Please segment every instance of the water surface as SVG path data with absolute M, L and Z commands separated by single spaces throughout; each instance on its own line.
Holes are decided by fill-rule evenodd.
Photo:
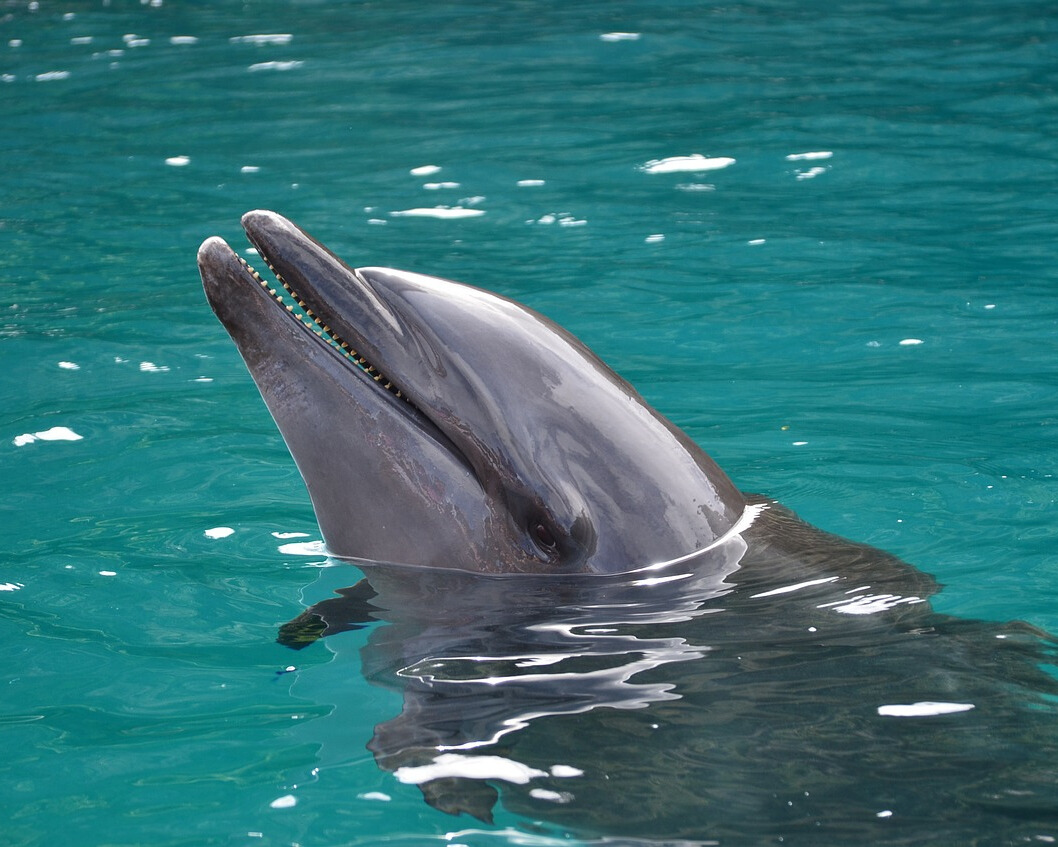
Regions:
M 296 470 L 226 335 L 204 304 L 193 259 L 199 242 L 214 233 L 242 245 L 238 215 L 259 206 L 285 213 L 355 264 L 389 265 L 460 279 L 523 300 L 573 330 L 709 451 L 743 489 L 770 493 L 820 527 L 893 551 L 945 585 L 932 604 L 942 614 L 1058 629 L 1058 560 L 1055 555 L 1056 244 L 1058 147 L 1058 25 L 1047 3 L 643 3 L 104 3 L 39 1 L 0 4 L 0 238 L 3 530 L 0 612 L 6 650 L 0 709 L 5 754 L 4 837 L 14 845 L 392 844 L 531 842 L 531 816 L 500 808 L 494 827 L 440 813 L 375 763 L 365 745 L 376 727 L 400 712 L 401 695 L 365 681 L 360 656 L 367 630 L 295 653 L 274 642 L 278 626 L 359 575 L 323 565 L 314 518 Z M 732 162 L 711 169 L 653 172 L 648 163 L 695 155 Z M 396 213 L 443 207 L 484 212 L 457 218 Z M 1042 823 L 1025 837 L 1058 837 Z

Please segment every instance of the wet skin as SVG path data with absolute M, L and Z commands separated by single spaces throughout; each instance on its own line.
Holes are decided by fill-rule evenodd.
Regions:
M 287 311 L 220 238 L 210 238 L 200 248 L 199 263 L 208 301 L 238 347 L 307 484 L 327 547 L 334 556 L 501 573 L 615 573 L 693 553 L 729 531 L 744 512 L 743 496 L 704 451 L 651 407 L 583 344 L 548 319 L 508 299 L 458 283 L 385 268 L 350 268 L 292 223 L 270 211 L 246 213 L 242 222 L 252 243 L 293 295 L 279 290 L 288 306 L 300 301 L 318 322 L 310 327 Z

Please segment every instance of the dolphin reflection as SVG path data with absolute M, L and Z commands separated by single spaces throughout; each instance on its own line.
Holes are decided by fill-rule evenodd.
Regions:
M 931 827 L 945 835 L 915 843 L 961 843 L 973 832 L 1042 835 L 1058 831 L 1058 749 L 1053 706 L 1058 684 L 1039 664 L 1053 662 L 1053 641 L 1030 628 L 956 619 L 933 612 L 927 599 L 937 588 L 930 578 L 882 552 L 819 532 L 774 503 L 752 526 L 704 554 L 654 570 L 621 575 L 503 576 L 362 562 L 364 582 L 312 607 L 281 630 L 280 641 L 296 648 L 349 629 L 372 626 L 360 660 L 370 683 L 400 694 L 400 714 L 378 724 L 368 746 L 380 767 L 421 790 L 428 804 L 451 814 L 466 813 L 489 822 L 500 794 L 507 809 L 585 834 L 622 835 L 632 844 L 683 842 L 755 843 L 781 835 L 789 843 L 898 843 Z

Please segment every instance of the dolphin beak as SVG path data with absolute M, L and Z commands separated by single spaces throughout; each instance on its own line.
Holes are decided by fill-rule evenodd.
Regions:
M 415 561 L 421 550 L 433 547 L 452 560 L 483 535 L 488 514 L 480 486 L 465 457 L 449 438 L 357 349 L 345 339 L 366 337 L 354 324 L 372 309 L 373 294 L 351 269 L 299 229 L 275 213 L 257 212 L 246 215 L 247 230 L 262 259 L 277 273 L 275 282 L 261 277 L 219 237 L 208 238 L 199 249 L 198 262 L 207 299 L 239 350 L 307 485 L 329 552 L 334 556 L 398 562 Z

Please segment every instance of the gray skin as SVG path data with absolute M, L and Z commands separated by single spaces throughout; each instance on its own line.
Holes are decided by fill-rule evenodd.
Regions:
M 221 238 L 209 238 L 197 257 L 208 301 L 236 344 L 306 482 L 328 550 L 333 556 L 495 573 L 616 573 L 691 554 L 729 531 L 745 510 L 743 496 L 718 466 L 678 428 L 659 414 L 581 342 L 542 315 L 503 297 L 459 283 L 386 268 L 351 269 L 297 226 L 272 211 L 251 211 L 242 218 L 243 227 L 261 256 L 317 318 L 375 368 L 371 375 L 281 307 Z M 402 398 L 380 387 L 387 381 L 400 390 Z

